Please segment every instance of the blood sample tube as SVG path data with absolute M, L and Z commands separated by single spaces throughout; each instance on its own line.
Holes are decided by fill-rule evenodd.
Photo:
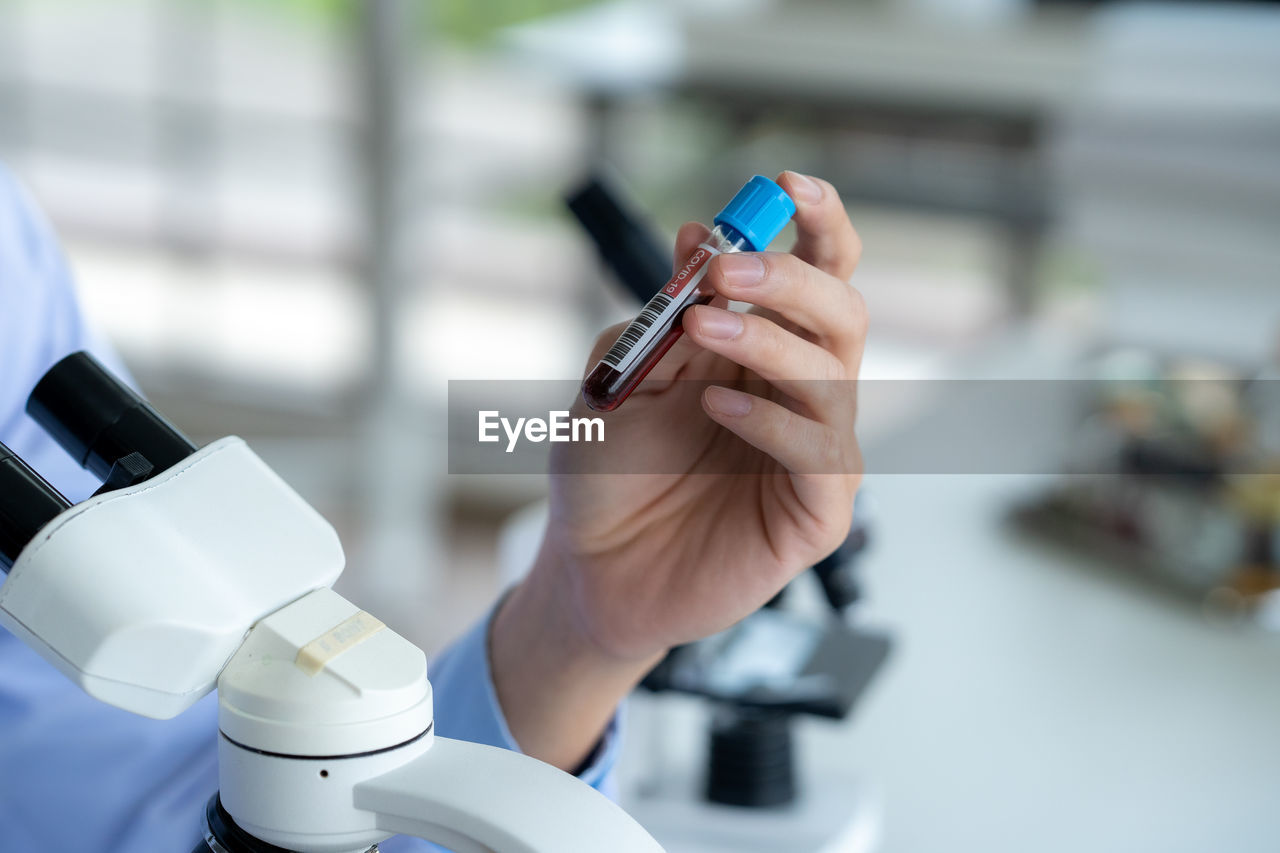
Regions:
M 709 303 L 715 294 L 712 288 L 702 286 L 708 262 L 718 254 L 742 251 L 763 251 L 791 219 L 796 210 L 793 200 L 772 180 L 758 175 L 751 178 L 715 218 L 713 231 L 682 264 L 671 279 L 643 308 L 584 381 L 582 392 L 587 405 L 595 411 L 612 411 L 624 401 L 683 333 L 682 314 L 692 305 Z

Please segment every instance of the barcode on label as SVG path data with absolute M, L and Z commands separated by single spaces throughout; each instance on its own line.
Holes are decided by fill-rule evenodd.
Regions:
M 649 301 L 639 315 L 628 325 L 619 338 L 606 354 L 602 361 L 619 370 L 629 354 L 645 336 L 645 334 L 662 315 L 673 300 L 663 292 L 659 292 Z

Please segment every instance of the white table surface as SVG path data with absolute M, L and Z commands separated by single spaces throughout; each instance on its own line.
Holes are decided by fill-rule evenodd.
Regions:
M 849 727 L 811 725 L 805 733 L 806 755 L 814 772 L 855 773 L 882 788 L 885 804 L 883 853 L 905 851 L 1182 853 L 1272 851 L 1280 849 L 1280 830 L 1273 813 L 1280 794 L 1280 637 L 1225 624 L 1094 567 L 1089 561 L 1011 535 L 1000 526 L 1007 503 L 1038 483 L 1031 477 L 887 476 L 867 478 L 879 509 L 874 555 L 867 561 L 865 621 L 893 629 L 899 641 L 892 660 Z

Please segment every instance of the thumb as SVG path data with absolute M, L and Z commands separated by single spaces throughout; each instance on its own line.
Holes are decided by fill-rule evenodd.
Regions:
M 677 234 L 673 262 L 673 272 L 681 266 L 684 262 L 694 251 L 698 244 L 706 240 L 710 233 L 709 229 L 703 224 L 696 222 L 688 222 L 680 227 Z

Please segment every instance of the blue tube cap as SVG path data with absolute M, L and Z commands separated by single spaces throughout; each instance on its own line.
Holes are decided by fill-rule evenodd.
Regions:
M 795 203 L 777 183 L 766 177 L 757 175 L 752 177 L 714 219 L 714 224 L 729 226 L 745 237 L 751 251 L 763 251 L 782 230 L 797 211 Z

